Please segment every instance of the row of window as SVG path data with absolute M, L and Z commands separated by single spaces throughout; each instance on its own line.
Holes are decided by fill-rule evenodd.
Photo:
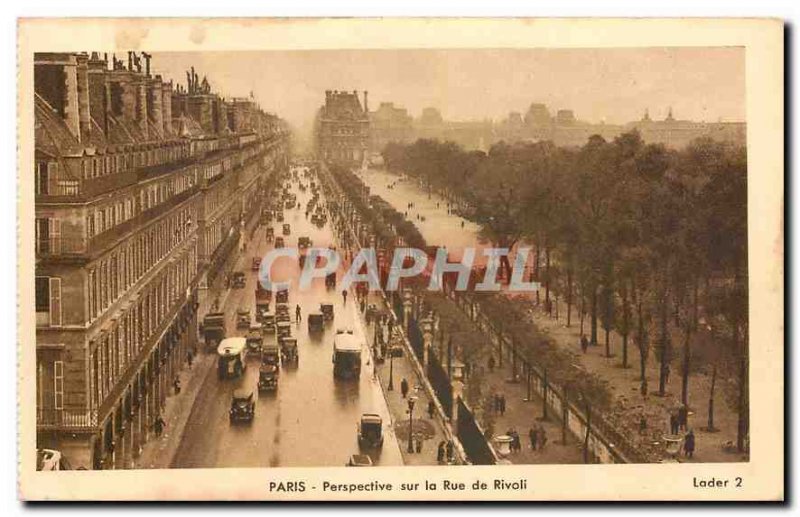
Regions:
M 135 150 L 90 157 L 67 158 L 63 161 L 53 160 L 40 160 L 36 162 L 35 177 L 36 195 L 79 195 L 79 179 L 90 179 L 147 167 L 156 166 L 180 161 L 192 157 L 196 158 L 210 152 L 236 147 L 240 144 L 237 136 L 217 139 L 169 142 L 153 149 Z
M 192 247 L 168 265 L 128 309 L 115 320 L 110 328 L 103 331 L 96 341 L 95 346 L 91 346 L 89 379 L 90 409 L 98 409 L 113 388 L 139 353 L 165 321 L 172 310 L 185 300 L 186 292 L 198 270 L 196 248 Z
M 193 229 L 194 219 L 193 207 L 187 206 L 132 237 L 116 250 L 109 254 L 87 269 L 88 295 L 88 313 L 87 321 L 92 321 L 97 317 L 143 276 L 160 260 L 167 255 L 186 238 Z

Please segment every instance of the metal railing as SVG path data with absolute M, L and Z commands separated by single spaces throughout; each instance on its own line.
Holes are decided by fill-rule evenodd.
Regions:
M 64 408 L 60 409 L 48 408 L 37 408 L 37 427 L 43 427 L 72 428 L 92 428 L 98 426 L 98 412 L 95 410 L 88 410 L 84 407 L 78 408 Z

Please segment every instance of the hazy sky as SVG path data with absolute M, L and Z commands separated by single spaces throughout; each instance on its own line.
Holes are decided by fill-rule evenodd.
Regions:
M 662 119 L 671 105 L 675 117 L 680 119 L 741 121 L 745 119 L 745 65 L 743 48 L 710 48 L 463 50 L 357 50 L 155 53 L 151 64 L 154 71 L 185 85 L 185 70 L 193 65 L 200 76 L 206 75 L 213 89 L 225 96 L 247 96 L 251 90 L 263 108 L 276 113 L 301 131 L 308 130 L 316 110 L 323 102 L 325 89 L 369 92 L 369 106 L 372 111 L 382 102 L 390 101 L 407 109 L 416 118 L 427 105 L 439 108 L 446 119 L 504 118 L 510 111 L 525 112 L 532 101 L 546 103 L 553 114 L 558 109 L 573 109 L 577 118 L 592 122 L 627 122 L 641 117 L 644 110 L 649 107 L 651 117 Z

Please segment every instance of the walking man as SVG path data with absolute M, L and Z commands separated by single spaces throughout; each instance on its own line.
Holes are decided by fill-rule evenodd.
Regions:
M 544 450 L 544 448 L 546 444 L 548 439 L 547 436 L 546 431 L 542 425 L 540 425 L 539 428 L 539 434 L 540 450 Z
M 343 304 L 346 306 L 347 296 L 347 291 L 348 290 L 344 289 L 342 291 Z
M 533 427 L 531 427 L 529 431 L 529 436 L 531 449 L 535 451 L 537 449 L 538 435 L 537 430 Z
M 408 382 L 406 378 L 403 378 L 401 382 L 401 393 L 403 398 L 406 398 L 409 390 L 409 386 Z
M 441 464 L 445 463 L 445 456 L 446 452 L 445 448 L 447 443 L 443 440 L 439 442 L 437 450 L 437 464 Z
M 301 315 L 301 308 L 299 304 L 297 304 L 295 314 L 296 312 L 296 322 L 299 324 L 302 318 Z
M 678 415 L 672 412 L 671 412 L 669 416 L 670 429 L 670 433 L 674 435 L 678 434 L 679 428 Z
M 583 353 L 586 354 L 589 344 L 588 340 L 584 334 L 581 335 L 580 345 Z
M 500 393 L 499 397 L 500 415 L 503 416 L 505 412 L 506 408 L 506 402 L 505 395 Z
M 692 459 L 695 448 L 695 436 L 693 430 L 689 430 L 685 437 L 684 446 L 685 456 Z
M 678 411 L 677 420 L 678 430 L 687 430 L 688 424 L 687 419 L 688 421 L 688 410 L 686 405 L 681 405 Z

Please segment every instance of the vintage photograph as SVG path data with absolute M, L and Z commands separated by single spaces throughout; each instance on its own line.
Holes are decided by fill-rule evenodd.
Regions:
M 31 89 L 19 91 L 33 108 L 30 167 L 19 171 L 20 181 L 33 183 L 34 234 L 29 235 L 34 277 L 19 280 L 33 290 L 35 318 L 35 470 L 51 471 L 319 467 L 493 467 L 606 464 L 652 464 L 653 470 L 751 462 L 751 407 L 769 401 L 753 399 L 751 319 L 752 222 L 750 161 L 745 46 L 708 45 L 505 48 L 349 48 L 171 51 L 137 42 L 124 49 L 118 37 L 114 48 L 38 49 L 30 56 Z M 500 489 L 526 491 L 528 480 L 516 476 Z

